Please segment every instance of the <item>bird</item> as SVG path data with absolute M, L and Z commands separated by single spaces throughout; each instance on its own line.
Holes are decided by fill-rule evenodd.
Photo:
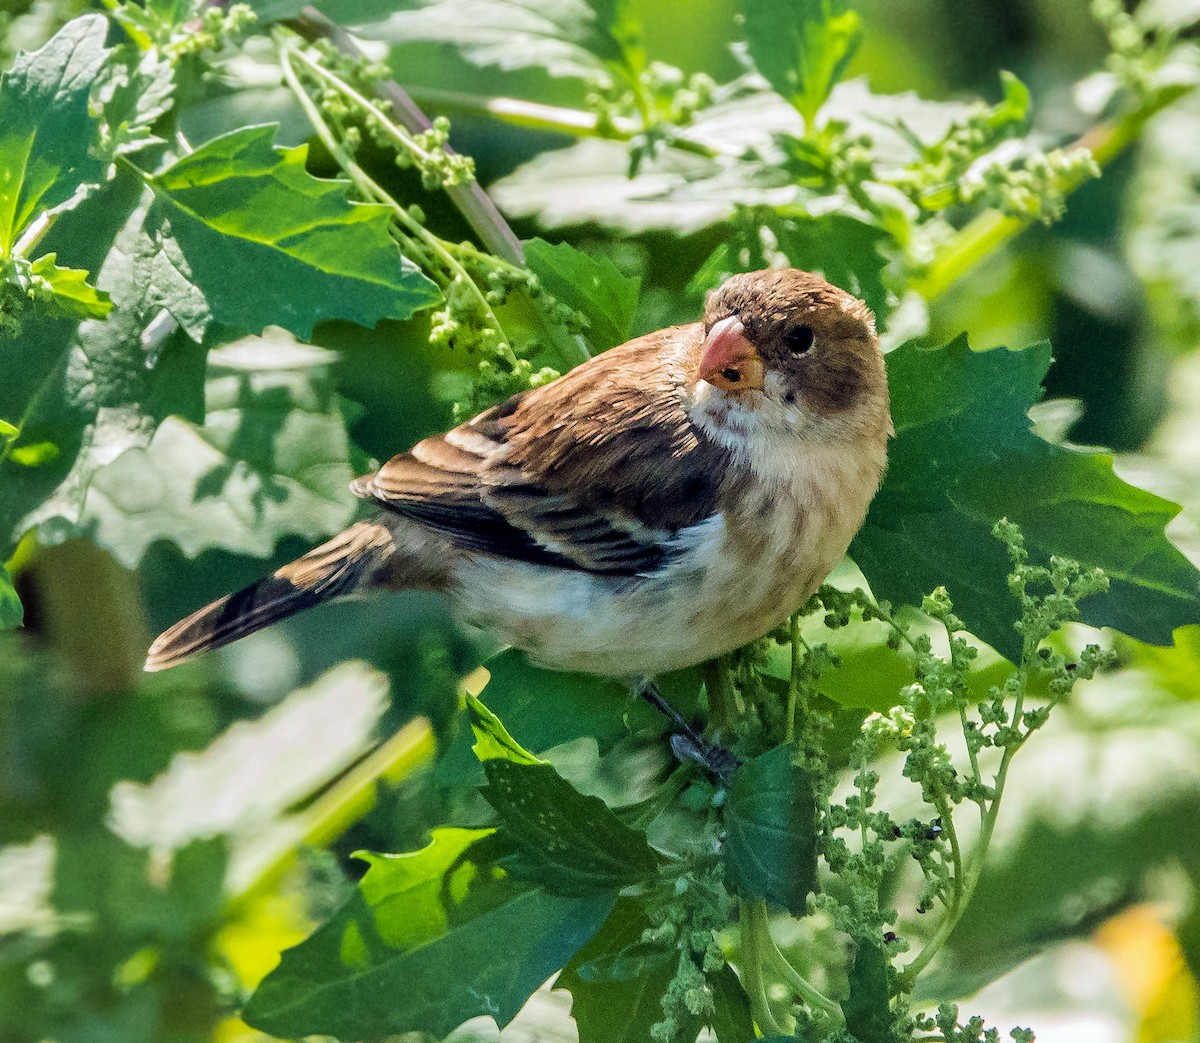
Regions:
M 459 618 L 524 651 L 537 666 L 623 679 L 650 678 L 731 652 L 778 626 L 805 603 L 843 557 L 883 479 L 892 427 L 885 365 L 871 312 L 862 301 L 817 275 L 788 267 L 732 275 L 706 298 L 701 321 L 648 333 L 602 353 L 546 385 L 520 392 L 445 433 L 426 438 L 350 484 L 354 494 L 373 505 L 376 513 L 256 583 L 204 606 L 159 635 L 148 651 L 145 670 L 167 669 L 325 601 L 371 590 L 427 589 L 446 594 Z

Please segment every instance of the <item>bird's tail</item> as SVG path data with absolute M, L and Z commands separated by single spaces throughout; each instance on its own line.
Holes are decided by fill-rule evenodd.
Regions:
M 262 580 L 199 609 L 160 635 L 151 646 L 143 669 L 154 672 L 172 667 L 202 652 L 228 644 L 269 625 L 335 597 L 349 593 L 373 576 L 394 552 L 392 536 L 387 528 L 375 522 L 361 522 Z

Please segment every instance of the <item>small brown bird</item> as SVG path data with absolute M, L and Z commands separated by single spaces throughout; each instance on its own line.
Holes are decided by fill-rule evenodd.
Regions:
M 708 298 L 703 322 L 647 334 L 594 358 L 550 385 L 521 393 L 445 434 L 425 439 L 350 487 L 382 510 L 270 576 L 201 609 L 160 635 L 149 651 L 146 670 L 165 669 L 325 601 L 357 590 L 425 588 L 447 593 L 461 618 L 524 650 L 543 666 L 627 678 L 688 666 L 737 648 L 777 625 L 801 606 L 839 561 L 860 525 L 883 474 L 891 426 L 885 370 L 870 311 L 861 301 L 807 272 L 780 268 L 733 276 Z

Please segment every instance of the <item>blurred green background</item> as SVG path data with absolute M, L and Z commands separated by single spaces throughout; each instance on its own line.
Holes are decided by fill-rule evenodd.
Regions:
M 356 848 L 410 849 L 458 797 L 441 790 L 429 773 L 431 739 L 412 719 L 423 715 L 441 737 L 452 732 L 459 684 L 491 649 L 480 636 L 455 630 L 438 599 L 412 594 L 327 606 L 167 675 L 142 676 L 139 662 L 151 637 L 187 611 L 297 556 L 308 544 L 290 537 L 265 558 L 155 543 L 134 573 L 85 540 L 23 549 L 13 563 L 27 626 L 0 644 L 0 1040 L 84 1043 L 255 1039 L 233 1015 L 240 996 L 346 892 Z M 955 963 L 940 980 L 952 991 L 970 988 L 973 952 L 1016 966 L 972 1004 L 992 1022 L 1034 1024 L 1041 1040 L 1191 1040 L 1199 1036 L 1200 914 L 1193 912 L 1200 861 L 1200 634 L 1184 632 L 1170 651 L 1120 644 L 1124 668 L 1088 689 L 1022 757 L 981 896 L 954 939 Z M 1073 197 L 1063 223 L 1027 231 L 931 305 L 929 339 L 938 343 L 966 329 L 977 346 L 1053 341 L 1049 396 L 1067 401 L 1038 414 L 1079 443 L 1112 446 L 1122 474 L 1185 505 L 1171 535 L 1200 562 L 1200 100 L 1192 96 L 1153 119 L 1139 142 Z M 1107 42 L 1077 0 L 873 0 L 859 4 L 866 35 L 852 70 L 881 92 L 915 91 L 931 99 L 1000 98 L 999 70 L 1013 70 L 1032 87 L 1036 125 L 1055 141 L 1087 129 L 1072 92 L 1077 81 L 1103 65 Z M 314 341 L 329 350 L 332 386 L 355 406 L 351 434 L 365 456 L 382 459 L 449 423 L 452 392 L 436 385 L 421 321 L 373 330 L 321 326 Z M 694 317 L 686 282 L 722 240 L 720 226 L 682 237 L 662 232 L 617 237 L 592 224 L 549 233 L 609 255 L 644 282 L 637 332 Z M 724 81 L 740 68 L 729 48 L 734 0 L 640 0 L 648 51 L 659 59 Z M 521 97 L 571 107 L 583 103 L 579 82 L 471 66 L 446 46 L 394 43 L 386 54 L 396 79 L 411 88 Z M 474 158 L 485 186 L 570 139 L 457 113 L 453 143 Z M 186 132 L 194 142 L 249 119 L 281 121 L 281 144 L 303 140 L 307 128 L 279 89 L 267 85 L 194 108 Z M 3 57 L 38 45 L 85 3 L 2 0 Z M 542 996 L 504 1033 L 504 1040 L 571 1038 L 559 997 Z M 421 199 L 436 226 L 466 232 L 440 198 Z M 422 196 L 415 178 L 395 173 L 398 197 Z M 513 221 L 522 238 L 546 231 L 528 219 Z M 316 151 L 314 172 L 333 172 Z

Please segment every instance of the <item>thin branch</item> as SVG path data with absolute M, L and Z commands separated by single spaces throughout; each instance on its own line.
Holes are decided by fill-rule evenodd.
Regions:
M 742 915 L 748 917 L 752 936 L 757 944 L 760 964 L 763 957 L 768 958 L 792 992 L 801 999 L 810 1010 L 824 1016 L 835 1024 L 844 1023 L 844 1015 L 840 1004 L 826 996 L 799 973 L 778 947 L 770 933 L 765 901 L 761 900 L 752 903 L 742 902 Z
M 950 936 L 973 897 L 981 876 L 995 828 L 1010 766 L 1013 758 L 1027 737 L 1027 733 L 1006 745 L 993 784 L 993 796 L 982 818 L 980 834 L 968 859 L 960 890 L 956 885 L 956 902 L 946 913 L 934 935 L 911 962 L 900 971 L 901 980 L 911 986 L 917 977 L 928 965 Z M 1017 690 L 1011 719 L 1014 729 L 1019 729 L 1024 709 L 1024 702 L 1029 683 L 1028 663 L 1034 662 L 1040 641 L 1026 634 L 1020 667 L 1021 683 Z
M 521 243 L 492 201 L 476 181 L 446 186 L 446 192 L 490 252 L 515 265 L 524 265 L 524 255 Z M 283 24 L 310 42 L 322 39 L 329 41 L 338 51 L 356 60 L 366 57 L 348 32 L 312 7 L 306 7 L 294 18 L 286 20 Z M 431 130 L 432 124 L 406 91 L 392 80 L 385 80 L 376 85 L 377 95 L 391 104 L 391 110 L 401 125 L 414 136 Z M 448 144 L 443 149 L 449 155 L 455 154 Z
M 636 120 L 623 117 L 602 121 L 595 113 L 508 97 L 495 97 L 441 89 L 409 86 L 406 90 L 414 101 L 430 109 L 461 114 L 490 116 L 508 124 L 528 129 L 569 135 L 573 137 L 628 141 L 644 131 Z M 665 143 L 676 150 L 708 158 L 739 154 L 741 149 L 703 141 L 676 133 L 667 138 Z
M 439 239 L 418 222 L 361 168 L 340 144 L 299 82 L 290 63 L 290 57 L 295 58 L 353 100 L 365 101 L 338 78 L 299 52 L 280 45 L 278 52 L 285 80 L 306 112 L 315 131 L 340 166 L 355 182 L 367 196 L 388 207 L 401 225 L 406 239 L 426 253 L 426 270 L 433 268 L 427 259 L 430 255 L 442 264 L 453 280 L 459 282 L 475 296 L 482 311 L 497 332 L 498 347 L 511 367 L 517 366 L 517 359 L 501 324 L 486 297 L 459 262 Z M 382 114 L 372 107 L 374 115 L 382 119 Z

